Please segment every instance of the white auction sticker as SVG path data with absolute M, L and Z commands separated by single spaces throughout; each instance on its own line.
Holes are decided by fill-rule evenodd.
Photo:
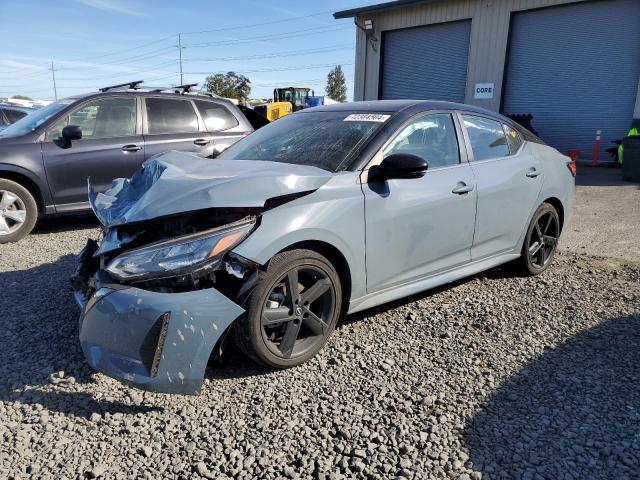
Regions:
M 380 122 L 384 122 L 390 118 L 390 115 L 384 114 L 378 114 L 372 113 L 374 114 L 351 114 L 346 117 L 343 121 L 359 121 Z

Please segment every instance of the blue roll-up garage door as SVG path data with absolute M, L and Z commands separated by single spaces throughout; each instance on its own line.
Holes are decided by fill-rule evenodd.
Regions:
M 380 99 L 431 99 L 464 102 L 465 94 L 471 21 L 460 21 L 385 32 L 383 38 L 382 71 Z
M 640 75 L 640 0 L 607 0 L 588 2 L 517 13 L 513 15 L 502 110 L 506 114 L 533 114 L 532 126 L 546 142 L 566 153 L 568 149 L 578 148 L 583 158 L 591 158 L 596 130 L 602 130 L 602 152 L 613 145 L 612 141 L 623 137 L 630 128 Z

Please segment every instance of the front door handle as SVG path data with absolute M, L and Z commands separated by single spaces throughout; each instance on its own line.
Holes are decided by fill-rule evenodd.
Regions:
M 136 152 L 142 149 L 142 147 L 134 144 L 129 144 L 124 146 L 120 149 L 125 152 Z
M 461 181 L 462 182 L 458 182 L 457 186 L 452 190 L 452 193 L 462 195 L 470 192 L 473 191 L 474 187 L 473 185 L 468 185 L 465 183 Z
M 534 178 L 542 174 L 542 171 L 538 170 L 534 167 L 532 167 L 527 171 L 526 176 L 530 178 Z
M 200 139 L 196 139 L 193 143 L 196 145 L 200 146 L 204 146 L 210 143 L 211 141 L 207 139 L 201 138 Z

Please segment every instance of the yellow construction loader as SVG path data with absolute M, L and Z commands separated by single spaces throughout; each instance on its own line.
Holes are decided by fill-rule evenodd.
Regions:
M 265 104 L 255 106 L 254 110 L 262 115 L 271 121 L 277 120 L 279 118 L 290 114 L 294 112 L 308 107 L 308 98 L 314 94 L 312 89 L 308 87 L 283 87 L 274 89 L 273 100 Z

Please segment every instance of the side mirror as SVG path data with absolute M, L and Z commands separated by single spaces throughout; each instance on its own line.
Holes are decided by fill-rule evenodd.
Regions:
M 61 135 L 63 138 L 69 142 L 82 139 L 82 131 L 80 127 L 76 125 L 68 125 L 63 128 Z
M 53 141 L 60 147 L 66 149 L 72 147 L 72 140 L 80 140 L 82 137 L 82 131 L 80 127 L 75 125 L 66 125 L 63 129 L 59 138 Z
M 369 172 L 369 179 L 372 181 L 383 181 L 391 179 L 414 179 L 423 177 L 428 169 L 428 162 L 418 155 L 398 153 L 390 155 L 384 159 L 380 165 L 371 168 Z

